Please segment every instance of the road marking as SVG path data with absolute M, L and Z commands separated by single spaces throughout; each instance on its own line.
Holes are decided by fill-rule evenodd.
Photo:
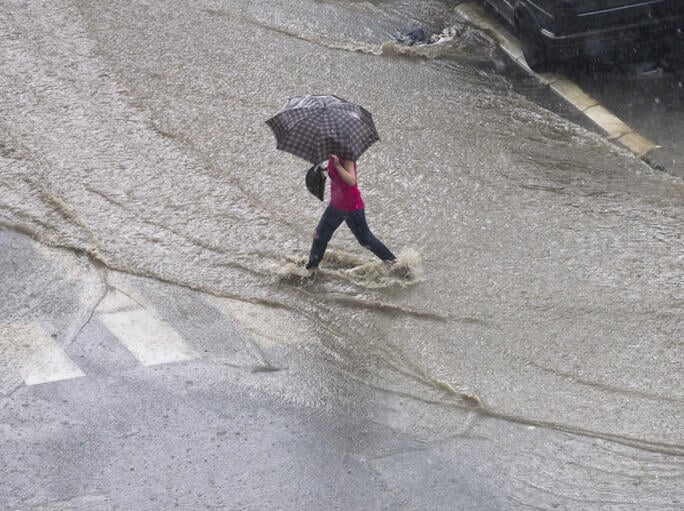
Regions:
M 27 385 L 33 385 L 85 376 L 80 368 L 68 357 L 64 351 L 47 333 L 43 328 L 36 324 L 13 324 L 0 324 L 0 357 L 3 357 L 10 366 L 14 367 Z
M 189 347 L 180 335 L 167 323 L 158 319 L 136 301 L 119 291 L 112 289 L 98 307 L 96 311 L 97 316 L 105 326 L 133 355 L 142 364 L 147 366 L 191 360 L 199 358 L 198 354 Z
M 560 75 L 553 73 L 534 73 L 527 64 L 518 40 L 507 27 L 487 14 L 482 7 L 471 2 L 467 2 L 457 5 L 456 10 L 466 21 L 491 32 L 504 52 L 508 54 L 521 68 L 538 79 L 543 84 L 549 87 L 552 91 L 572 105 L 605 132 L 609 139 L 617 141 L 641 159 L 652 150 L 658 148 L 656 144 L 637 133 L 633 129 L 602 106 L 577 85 Z
M 301 318 L 295 318 L 293 314 L 286 310 L 229 298 L 212 297 L 208 300 L 217 307 L 219 311 L 238 325 L 241 330 L 250 334 L 259 339 L 261 345 L 274 346 L 289 344 L 301 344 L 307 342 L 314 342 L 318 340 L 311 332 L 312 331 Z

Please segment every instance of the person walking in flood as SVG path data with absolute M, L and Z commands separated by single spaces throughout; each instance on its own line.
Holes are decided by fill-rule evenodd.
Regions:
M 316 270 L 324 256 L 328 243 L 339 226 L 344 220 L 360 244 L 370 250 L 383 261 L 396 262 L 396 256 L 378 239 L 372 234 L 365 217 L 365 206 L 357 183 L 357 165 L 355 161 L 341 159 L 333 153 L 328 160 L 328 173 L 331 183 L 331 199 L 322 216 L 313 234 L 313 240 L 306 269 L 311 270 Z

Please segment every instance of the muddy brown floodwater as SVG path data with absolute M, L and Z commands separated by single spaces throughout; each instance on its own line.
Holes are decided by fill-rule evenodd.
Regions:
M 682 453 L 682 350 L 684 306 L 683 180 L 655 171 L 604 139 L 538 106 L 515 92 L 509 80 L 486 65 L 497 51 L 489 37 L 459 23 L 446 3 L 431 1 L 196 1 L 28 2 L 3 0 L 0 22 L 2 60 L 0 106 L 0 224 L 30 233 L 42 243 L 85 252 L 112 269 L 151 277 L 236 300 L 291 310 L 317 341 L 307 347 L 307 356 L 329 360 L 354 378 L 390 392 L 455 410 L 452 425 L 448 414 L 405 417 L 397 427 L 441 433 L 457 426 L 458 410 L 598 438 L 677 460 Z M 381 138 L 359 161 L 359 179 L 371 228 L 416 272 L 407 282 L 388 277 L 345 228 L 338 231 L 315 283 L 302 282 L 289 268 L 308 254 L 311 233 L 324 206 L 303 189 L 305 162 L 275 150 L 273 138 L 265 122 L 290 96 L 332 93 L 361 104 L 373 113 Z M 455 29 L 455 40 L 430 47 L 405 48 L 392 42 L 401 31 L 417 26 Z

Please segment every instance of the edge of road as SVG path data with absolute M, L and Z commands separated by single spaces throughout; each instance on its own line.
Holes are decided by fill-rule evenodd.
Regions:
M 657 161 L 656 153 L 659 146 L 637 132 L 603 106 L 576 84 L 558 73 L 536 73 L 530 69 L 525 60 L 519 41 L 504 24 L 486 13 L 483 7 L 472 2 L 459 3 L 455 8 L 457 13 L 466 21 L 478 27 L 489 31 L 494 36 L 502 50 L 520 67 L 529 74 L 536 77 L 542 84 L 547 86 L 556 94 L 573 106 L 602 130 L 609 140 L 617 142 L 657 170 L 666 170 L 663 164 Z

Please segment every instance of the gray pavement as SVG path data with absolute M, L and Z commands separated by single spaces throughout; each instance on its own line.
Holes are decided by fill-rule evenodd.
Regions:
M 246 510 L 418 510 L 584 509 L 576 504 L 591 502 L 590 509 L 679 510 L 677 475 L 682 473 L 681 460 L 675 453 L 643 451 L 620 443 L 487 416 L 448 400 L 430 402 L 392 392 L 354 378 L 319 356 L 311 343 L 242 329 L 238 317 L 227 314 L 217 298 L 185 288 L 107 270 L 68 250 L 47 248 L 12 230 L 0 230 L 3 334 L 0 339 L 0 509 L 21 511 L 209 509 Z M 62 366 L 30 363 L 40 352 L 63 355 L 79 373 L 64 374 Z M 433 419 L 461 417 L 457 430 L 427 429 L 419 419 L 428 413 Z M 28 319 L 23 304 L 33 301 L 37 292 L 61 307 L 47 307 Z M 112 294 L 130 298 L 115 306 Z M 47 339 L 43 344 L 33 343 L 41 331 Z M 613 466 L 631 467 L 616 476 Z M 15 325 L 21 314 L 23 330 Z
M 34 387 L 14 394 L 3 409 L 3 467 L 0 471 L 0 493 L 7 509 L 230 509 L 243 510 L 386 509 L 506 509 L 505 491 L 497 485 L 497 453 L 485 439 L 466 438 L 427 443 L 368 419 L 318 412 L 289 404 L 243 387 L 239 370 L 194 362 L 146 370 L 139 369 Z M 260 379 L 281 379 L 280 375 L 261 373 Z
M 254 338 L 209 304 L 210 297 L 182 288 L 99 269 L 106 286 L 92 278 L 89 284 L 106 293 L 118 292 L 114 285 L 136 290 L 154 312 L 146 319 L 138 313 L 135 326 L 124 332 L 131 338 L 116 338 L 102 322 L 102 297 L 60 277 L 70 266 L 76 282 L 95 269 L 82 267 L 83 259 L 66 251 L 42 248 L 21 234 L 5 230 L 0 235 L 4 247 L 0 267 L 13 296 L 3 295 L 3 318 L 7 318 L 35 293 L 38 279 L 50 303 L 69 305 L 43 310 L 33 318 L 38 334 L 42 328 L 53 342 L 51 347 L 31 345 L 17 352 L 11 335 L 0 336 L 0 356 L 4 366 L 0 390 L 0 509 L 24 510 L 185 509 L 295 510 L 334 509 L 506 509 L 506 495 L 498 483 L 497 452 L 489 440 L 470 433 L 442 439 L 404 431 L 378 416 L 385 408 L 402 405 L 388 402 L 362 384 L 348 384 L 343 375 L 331 373 L 327 381 L 343 399 L 331 397 L 327 389 L 307 388 L 307 372 L 331 370 L 321 362 L 313 363 L 302 352 Z M 148 327 L 144 321 L 160 321 L 192 345 L 193 359 L 167 363 L 149 363 L 150 349 L 142 355 L 131 339 Z M 64 353 L 81 374 L 64 374 L 53 366 L 24 364 L 39 349 Z M 300 403 L 278 397 L 291 386 L 302 387 Z M 167 359 L 177 347 L 171 338 L 166 347 Z M 2 332 L 18 332 L 6 321 Z M 129 306 L 121 314 L 136 312 Z

